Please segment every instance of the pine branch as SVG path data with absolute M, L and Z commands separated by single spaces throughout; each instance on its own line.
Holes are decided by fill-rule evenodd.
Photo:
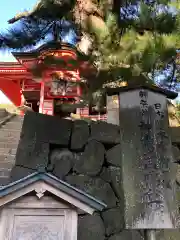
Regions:
M 53 22 L 63 18 L 71 22 L 70 28 L 86 35 L 92 42 L 89 54 L 90 59 L 95 65 L 97 69 L 97 75 L 85 76 L 88 84 L 90 95 L 94 92 L 101 91 L 104 85 L 116 81 L 126 81 L 136 76 L 147 76 L 150 74 L 162 71 L 171 60 L 175 57 L 177 48 L 180 48 L 179 36 L 180 32 L 180 16 L 170 12 L 168 8 L 169 1 L 151 1 L 153 0 L 139 1 L 133 0 L 124 2 L 113 0 L 108 4 L 109 1 L 103 0 L 95 2 L 92 0 L 83 0 L 81 7 L 78 1 L 62 0 L 57 0 L 56 2 L 45 0 L 41 0 L 37 6 L 29 14 L 27 18 L 27 13 L 23 16 L 21 15 L 19 23 L 25 23 L 20 30 L 16 29 L 12 30 L 7 34 L 1 34 L 0 38 L 3 46 L 7 46 L 13 48 L 23 49 L 23 47 L 27 47 L 39 42 L 42 36 L 45 36 L 47 30 L 48 37 L 51 33 L 51 28 L 48 28 Z M 63 64 L 56 59 L 46 59 L 42 65 L 37 66 L 36 74 L 52 64 L 57 65 Z M 32 23 L 32 30 L 27 28 L 29 27 L 27 21 L 31 19 Z M 68 26 L 66 31 L 65 27 L 64 33 L 68 32 Z M 118 13 L 120 7 L 121 14 Z M 47 29 L 45 26 L 47 22 Z
M 74 6 L 75 2 L 75 0 L 38 0 L 38 1 L 32 9 L 31 11 L 26 11 L 18 14 L 14 17 L 8 21 L 11 24 L 16 22 L 24 18 L 30 17 L 34 16 L 33 17 L 44 19 L 54 20 L 58 20 L 62 18 L 63 16 L 67 15 L 71 11 Z
M 7 32 L 2 32 L 0 35 L 0 48 L 3 49 L 8 49 L 25 50 L 33 48 L 34 46 L 47 37 L 46 41 L 52 41 L 54 37 L 53 26 L 54 22 L 48 20 L 36 19 L 30 17 L 25 19 L 21 19 L 19 23 L 10 28 Z M 66 35 L 75 28 L 74 24 L 70 22 L 67 23 L 65 20 L 61 20 L 56 22 L 56 24 L 61 30 L 60 34 L 61 36 L 62 37 Z

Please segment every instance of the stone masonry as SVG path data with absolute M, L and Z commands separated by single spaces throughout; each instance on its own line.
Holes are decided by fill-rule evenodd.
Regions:
M 49 116 L 33 113 L 27 113 L 23 125 L 21 132 L 22 121 L 21 117 L 15 116 L 5 123 L 0 128 L 0 166 L 0 170 L 1 174 L 0 183 L 2 185 L 7 183 L 8 176 L 15 160 L 16 149 L 19 141 L 19 145 L 16 157 L 16 163 L 11 172 L 11 181 L 16 180 L 35 171 L 47 171 L 94 196 L 108 204 L 108 208 L 103 213 L 97 213 L 92 216 L 84 214 L 79 216 L 78 235 L 78 240 L 102 240 L 140 240 L 144 238 L 142 232 L 136 231 L 123 230 L 123 204 L 121 184 L 121 161 L 120 157 L 121 145 L 119 141 L 119 128 L 120 127 L 102 122 L 93 122 L 90 124 L 84 121 L 79 120 L 75 121 L 66 120 L 62 120 Z M 179 230 L 167 230 L 164 232 L 158 232 L 158 239 L 163 240 L 178 240 L 180 235 Z M 176 140 L 173 140 L 173 149 L 175 161 L 178 161 L 180 155 L 179 146 Z M 180 182 L 179 174 L 177 176 L 177 183 Z M 53 130 L 52 128 L 59 128 L 59 130 Z M 49 136 L 44 138 L 45 134 Z
M 78 240 L 139 240 L 143 239 L 143 233 L 139 231 L 135 231 L 124 230 L 123 204 L 121 184 L 121 146 L 119 134 L 120 130 L 118 126 L 101 122 L 91 122 L 90 124 L 81 120 L 74 121 L 28 112 L 25 117 L 22 129 L 21 136 L 16 156 L 16 162 L 11 172 L 11 182 L 36 171 L 45 171 L 50 172 L 59 178 L 66 181 L 78 188 L 83 190 L 107 204 L 107 209 L 101 213 L 96 212 L 93 216 L 87 215 L 79 215 L 78 234 Z M 172 236 L 179 235 L 176 230 L 167 238 L 168 234 L 162 232 L 158 233 L 161 240 L 166 239 L 171 239 Z M 174 150 L 178 157 L 178 148 L 174 146 Z M 180 237 L 172 239 L 178 240 Z

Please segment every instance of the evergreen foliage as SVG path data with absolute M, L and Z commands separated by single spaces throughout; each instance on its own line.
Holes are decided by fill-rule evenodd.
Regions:
M 89 97 L 96 96 L 95 99 L 102 99 L 103 91 L 103 86 L 116 86 L 123 81 L 131 81 L 136 75 L 142 81 L 151 82 L 158 79 L 157 83 L 162 86 L 168 88 L 172 88 L 179 85 L 177 83 L 180 79 L 180 75 L 177 60 L 177 51 L 180 47 L 180 4 L 179 0 L 144 0 L 73 0 L 40 0 L 32 11 L 19 14 L 9 21 L 9 23 L 14 23 L 8 32 L 2 33 L 0 35 L 1 48 L 18 49 L 24 50 L 37 44 L 42 40 L 47 42 L 52 40 L 59 41 L 65 35 L 70 32 L 74 31 L 77 39 L 82 40 L 82 35 L 88 37 L 90 44 L 87 51 L 89 59 L 97 68 L 97 73 L 93 76 L 86 77 Z

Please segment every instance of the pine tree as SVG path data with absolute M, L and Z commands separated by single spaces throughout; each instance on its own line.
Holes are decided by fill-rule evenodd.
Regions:
M 179 39 L 180 33 L 180 6 L 179 1 L 161 0 L 148 0 L 144 1 L 132 0 L 121 1 L 115 0 L 40 0 L 32 11 L 19 14 L 9 21 L 9 23 L 15 23 L 8 33 L 2 33 L 0 36 L 2 47 L 7 47 L 17 49 L 23 49 L 34 46 L 43 38 L 51 33 L 51 38 L 47 37 L 47 41 L 54 39 L 59 42 L 59 33 L 62 35 L 73 29 L 76 35 L 76 39 L 83 40 L 85 36 L 89 41 L 88 49 L 85 52 L 89 58 L 89 61 L 95 65 L 97 70 L 96 75 L 86 76 L 86 81 L 88 88 L 89 98 L 101 99 L 99 105 L 102 103 L 103 90 L 105 86 L 117 86 L 123 81 L 131 82 L 131 80 L 153 82 L 160 74 L 164 77 L 159 84 L 169 88 L 173 86 L 179 78 L 179 74 L 176 61 L 177 51 L 180 47 L 180 43 Z M 80 41 L 79 47 L 83 45 L 83 41 Z

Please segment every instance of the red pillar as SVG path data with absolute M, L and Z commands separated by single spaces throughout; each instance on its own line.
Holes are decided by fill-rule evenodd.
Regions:
M 44 101 L 44 92 L 45 88 L 44 90 L 45 86 L 43 85 L 45 85 L 43 81 L 41 81 L 41 85 L 40 98 L 39 111 L 39 113 L 43 113 Z
M 24 106 L 25 104 L 25 99 L 23 94 L 22 93 L 22 89 L 21 91 L 21 106 Z M 20 116 L 24 116 L 24 111 L 21 111 L 19 112 Z
M 9 99 L 14 105 L 18 107 L 19 106 L 21 105 L 21 88 L 19 83 L 16 83 L 12 81 L 4 79 L 3 81 L 1 78 L 0 83 L 0 89 Z
M 78 95 L 77 99 L 77 103 L 80 103 L 80 98 L 82 94 L 82 91 L 80 85 L 78 85 L 77 88 L 77 95 Z M 82 115 L 81 114 L 82 109 L 81 108 L 77 108 L 76 110 L 76 114 L 78 115 Z M 77 81 L 80 81 L 80 73 L 78 69 L 77 72 Z

